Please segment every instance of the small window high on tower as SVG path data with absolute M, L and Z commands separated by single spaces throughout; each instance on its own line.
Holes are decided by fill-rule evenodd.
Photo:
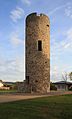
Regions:
M 42 41 L 40 39 L 38 42 L 38 51 L 42 51 Z

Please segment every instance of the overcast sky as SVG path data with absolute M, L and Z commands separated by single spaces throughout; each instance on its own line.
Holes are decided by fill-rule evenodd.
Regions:
M 33 12 L 42 13 L 43 13 L 49 16 L 50 20 L 50 38 L 51 52 L 50 50 L 51 58 L 51 81 L 57 81 L 61 80 L 62 73 L 64 72 L 68 72 L 72 71 L 72 0 L 0 0 L 0 79 L 2 79 L 4 81 L 21 81 L 25 79 L 25 65 L 24 61 L 25 55 L 25 19 L 27 15 Z

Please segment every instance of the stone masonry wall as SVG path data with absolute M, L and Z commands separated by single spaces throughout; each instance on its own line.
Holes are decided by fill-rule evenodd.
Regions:
M 26 91 L 27 92 L 33 92 L 42 93 L 46 93 L 50 91 L 50 23 L 49 18 L 45 15 L 43 14 L 37 15 L 37 13 L 33 13 L 29 15 L 28 15 L 26 19 L 26 78 L 28 77 L 28 79 L 26 79 L 26 88 L 27 86 Z M 39 40 L 42 41 L 42 51 L 38 51 L 38 42 Z

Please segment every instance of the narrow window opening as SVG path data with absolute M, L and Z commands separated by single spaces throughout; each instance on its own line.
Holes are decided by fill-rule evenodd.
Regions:
M 49 27 L 49 25 L 46 26 Z
M 29 83 L 29 76 L 26 76 L 26 79 L 28 85 Z
M 39 40 L 38 43 L 38 51 L 42 51 L 42 41 Z
M 47 61 L 44 62 L 47 63 Z
M 39 80 L 35 80 L 36 84 L 38 81 Z

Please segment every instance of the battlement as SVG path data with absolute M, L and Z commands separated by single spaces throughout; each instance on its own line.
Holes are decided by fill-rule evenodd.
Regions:
M 42 13 L 39 14 L 35 12 L 36 13 L 32 13 L 27 16 L 44 16 L 49 17 L 44 14 Z
M 27 16 L 26 20 L 31 19 L 31 17 L 33 21 L 33 17 L 35 20 L 37 17 L 37 19 L 41 18 L 49 20 L 48 16 L 42 13 L 39 14 L 35 12 L 36 13 L 32 13 Z

